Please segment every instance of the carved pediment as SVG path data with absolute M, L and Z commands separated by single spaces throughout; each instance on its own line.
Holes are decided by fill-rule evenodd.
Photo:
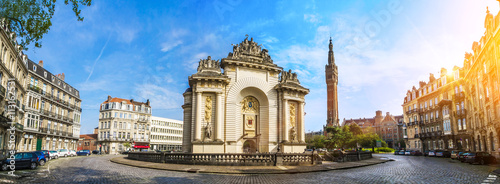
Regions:
M 237 44 L 232 44 L 233 48 L 233 52 L 228 53 L 228 58 L 235 59 L 243 58 L 246 57 L 251 56 L 255 57 L 260 58 L 257 62 L 266 63 L 273 63 L 273 61 L 270 56 L 267 49 L 261 49 L 262 45 L 258 45 L 258 43 L 253 41 L 252 37 L 249 42 L 248 37 L 248 35 L 241 43 Z

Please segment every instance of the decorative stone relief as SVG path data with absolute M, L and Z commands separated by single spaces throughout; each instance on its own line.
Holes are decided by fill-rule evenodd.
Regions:
M 211 96 L 207 96 L 205 102 L 205 121 L 208 123 L 210 123 L 212 111 L 212 98 Z
M 241 102 L 242 108 L 242 112 L 245 113 L 258 113 L 259 103 L 254 97 L 248 96 L 249 97 L 245 97 Z
M 251 128 L 249 129 L 253 128 L 255 123 L 254 122 L 254 117 L 252 116 L 246 116 L 246 122 L 245 120 L 247 128 Z
M 296 108 L 294 103 L 290 103 L 289 106 L 290 122 L 290 127 L 294 128 L 296 124 Z

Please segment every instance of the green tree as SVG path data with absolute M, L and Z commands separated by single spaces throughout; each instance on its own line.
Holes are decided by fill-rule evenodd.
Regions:
M 363 132 L 361 128 L 355 123 L 354 123 L 350 125 L 349 124 L 349 129 L 351 133 L 352 131 L 353 136 L 357 136 L 358 135 L 363 134 Z
M 49 31 L 52 24 L 51 20 L 55 11 L 56 0 L 0 0 L 0 18 L 9 28 L 13 32 L 18 36 L 21 42 L 20 44 L 26 51 L 28 45 L 33 42 L 35 47 L 41 48 L 41 40 L 45 34 Z M 80 16 L 81 11 L 79 5 L 87 6 L 91 6 L 91 0 L 64 0 L 64 4 L 68 5 L 71 3 L 73 11 L 78 21 L 83 21 L 84 17 Z
M 322 135 L 314 135 L 312 138 L 312 146 L 316 148 L 325 148 L 325 137 Z
M 328 136 L 325 142 L 325 144 L 328 149 L 339 148 L 345 148 L 350 145 L 349 144 L 352 138 L 352 134 L 349 130 L 349 126 L 345 126 L 341 127 L 328 127 L 326 131 Z
M 131 147 L 131 144 L 128 142 L 124 143 L 123 142 L 123 146 L 127 148 L 127 149 Z
M 368 148 L 372 148 L 376 146 L 376 141 L 380 139 L 378 135 L 374 133 L 366 133 L 357 137 L 358 141 L 361 147 Z

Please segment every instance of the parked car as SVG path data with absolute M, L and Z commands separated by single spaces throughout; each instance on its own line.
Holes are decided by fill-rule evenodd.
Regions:
M 461 152 L 457 150 L 452 150 L 451 153 L 450 158 L 453 160 L 458 158 L 458 154 Z
M 427 151 L 424 151 L 423 155 L 426 156 L 430 155 L 429 154 L 429 150 L 425 150 Z
M 468 152 L 460 152 L 458 156 L 458 160 L 462 162 L 465 162 L 466 159 L 468 154 L 470 153 Z
M 92 154 L 99 154 L 100 156 L 101 152 L 98 150 L 94 150 L 93 149 Z
M 51 158 L 50 157 L 50 155 L 48 150 L 40 150 L 41 153 L 42 151 L 44 155 L 48 162 Z
M 69 151 L 69 156 L 74 157 L 72 156 L 77 156 L 76 151 L 72 150 Z
M 47 161 L 47 158 L 46 158 L 44 153 L 40 151 L 35 151 L 31 153 L 35 153 L 37 155 L 37 159 L 38 165 L 43 166 L 44 166 Z
M 411 151 L 410 150 L 406 150 L 404 154 L 405 155 L 411 155 Z
M 305 149 L 304 153 L 311 154 L 313 153 L 313 149 Z
M 405 155 L 405 151 L 404 150 L 400 150 L 399 153 L 399 155 Z
M 478 163 L 482 165 L 486 164 L 495 163 L 496 161 L 495 157 L 490 154 L 486 152 L 472 152 L 468 154 L 466 158 L 466 162 L 471 164 Z
M 53 150 L 51 151 L 49 151 L 49 157 L 52 159 L 57 159 L 59 156 L 58 152 Z
M 442 155 L 443 153 L 443 157 L 448 158 L 452 157 L 451 156 L 451 152 L 449 151 L 445 151 L 447 150 L 443 151 Z
M 435 155 L 437 157 L 443 157 L 447 158 L 450 157 L 451 153 L 449 151 L 443 150 L 436 150 Z
M 77 156 L 87 156 L 91 155 L 91 154 L 90 150 L 81 150 L 77 152 L 76 151 Z
M 56 152 L 58 152 L 59 157 L 65 157 L 70 156 L 70 153 L 68 149 L 60 149 Z
M 397 150 L 395 150 L 394 153 L 394 155 L 399 155 L 399 151 Z
M 36 169 L 36 168 L 38 165 L 38 157 L 35 153 L 29 152 L 19 152 L 14 155 L 15 164 L 15 168 L 16 170 L 19 168 L 25 168 Z M 12 159 L 8 158 L 2 161 L 2 164 L 1 169 L 4 171 L 8 170 L 11 167 L 9 166 Z
M 436 151 L 432 150 L 431 149 L 428 153 L 428 156 L 431 157 L 435 157 L 436 155 Z
M 414 150 L 413 152 L 412 150 L 410 154 L 414 156 L 422 156 L 423 155 L 422 152 L 418 151 L 419 150 Z

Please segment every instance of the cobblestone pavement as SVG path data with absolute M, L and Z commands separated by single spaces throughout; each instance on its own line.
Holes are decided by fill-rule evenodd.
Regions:
M 201 174 L 139 168 L 112 163 L 108 160 L 115 156 L 99 156 L 64 158 L 48 162 L 46 166 L 40 167 L 36 170 L 23 170 L 15 173 L 22 177 L 14 178 L 6 176 L 6 172 L 0 172 L 0 183 L 14 182 L 19 183 L 218 183 L 298 183 L 340 183 L 344 184 L 353 183 L 500 183 L 500 178 L 490 174 L 496 167 L 492 166 L 472 165 L 461 163 L 450 159 L 392 155 L 384 155 L 397 161 L 389 162 L 376 165 L 344 170 L 295 174 L 240 175 Z

